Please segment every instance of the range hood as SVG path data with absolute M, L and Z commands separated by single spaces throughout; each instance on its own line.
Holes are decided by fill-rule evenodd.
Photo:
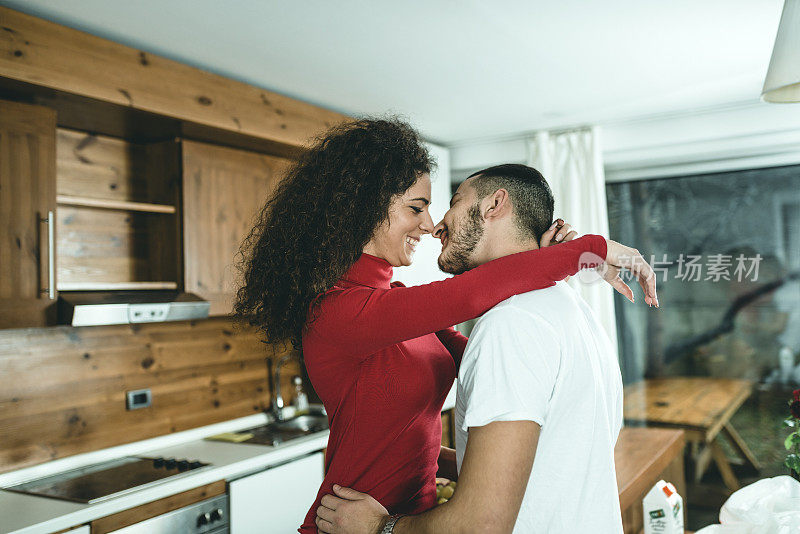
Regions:
M 209 314 L 210 303 L 197 295 L 173 290 L 138 290 L 134 291 L 79 291 L 59 292 L 58 315 L 59 323 L 75 326 L 83 326 L 177 321 L 206 318 Z

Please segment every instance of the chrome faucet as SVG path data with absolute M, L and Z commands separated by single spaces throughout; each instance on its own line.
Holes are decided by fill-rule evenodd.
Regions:
M 281 394 L 280 369 L 287 361 L 293 358 L 299 359 L 299 353 L 294 352 L 285 355 L 280 358 L 275 366 L 273 374 L 273 387 L 274 395 L 272 405 L 272 410 L 274 415 L 278 421 L 284 421 L 284 409 L 285 405 L 284 400 Z

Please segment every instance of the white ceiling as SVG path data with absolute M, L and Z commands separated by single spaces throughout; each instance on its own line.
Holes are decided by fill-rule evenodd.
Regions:
M 781 12 L 783 0 L 371 0 L 225 0 L 0 0 L 0 4 L 186 63 L 356 116 L 392 112 L 406 116 L 430 139 L 446 144 L 548 128 L 622 120 L 682 110 L 734 105 L 759 98 Z

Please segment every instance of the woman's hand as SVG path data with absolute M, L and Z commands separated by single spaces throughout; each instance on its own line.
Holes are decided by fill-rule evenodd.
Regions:
M 577 237 L 578 233 L 572 229 L 571 225 L 567 224 L 564 220 L 559 218 L 554 221 L 549 229 L 543 234 L 538 247 L 542 248 L 569 241 Z M 565 282 L 571 278 L 569 276 L 564 279 Z
M 595 268 L 604 280 L 608 283 L 618 292 L 634 303 L 633 291 L 619 276 L 622 268 L 626 268 L 636 276 L 645 294 L 645 302 L 649 305 L 659 307 L 656 290 L 656 278 L 650 265 L 646 262 L 637 249 L 631 248 L 614 241 L 607 239 L 607 254 L 605 263 Z M 542 236 L 540 243 L 541 248 L 572 240 L 578 235 L 576 231 L 562 219 L 558 218 Z
M 572 229 L 571 225 L 567 224 L 564 220 L 559 218 L 551 226 L 542 236 L 539 245 L 542 248 L 560 243 L 569 241 L 577 237 L 578 233 Z
M 610 284 L 618 292 L 633 302 L 634 300 L 632 291 L 618 275 L 623 267 L 635 275 L 645 294 L 645 302 L 649 305 L 659 307 L 656 290 L 656 279 L 653 269 L 643 258 L 637 249 L 628 247 L 607 238 L 607 247 L 606 262 L 595 268 L 606 282 Z

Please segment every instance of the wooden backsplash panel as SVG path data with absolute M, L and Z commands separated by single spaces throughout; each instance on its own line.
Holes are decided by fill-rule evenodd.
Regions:
M 0 331 L 0 373 L 3 381 L 0 392 L 0 473 L 54 459 L 176 432 L 252 414 L 268 408 L 270 397 L 266 359 L 274 359 L 286 353 L 263 344 L 253 332 L 242 328 L 225 317 L 210 320 L 142 325 L 126 325 L 76 328 L 64 327 Z M 153 403 L 150 408 L 126 411 L 125 391 L 151 388 Z M 291 393 L 291 377 L 300 370 L 293 360 L 283 372 L 282 389 Z

